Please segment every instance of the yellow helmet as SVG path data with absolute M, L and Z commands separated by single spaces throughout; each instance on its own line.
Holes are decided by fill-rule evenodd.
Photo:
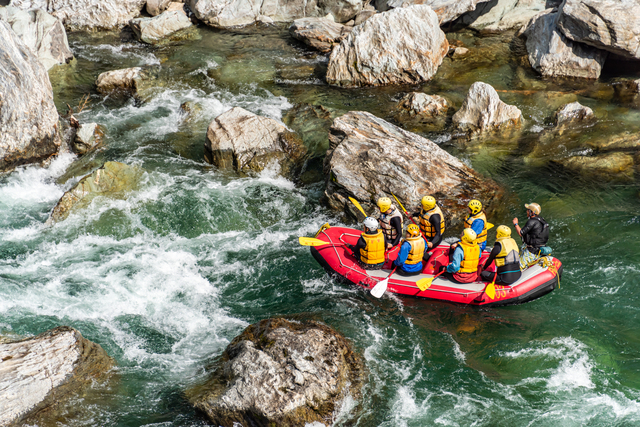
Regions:
M 497 228 L 497 232 L 496 237 L 497 239 L 505 237 L 510 237 L 511 235 L 511 228 L 505 225 L 501 225 Z
M 407 228 L 407 233 L 409 233 L 411 237 L 416 237 L 420 235 L 420 231 L 419 227 L 415 224 L 409 224 Z
M 463 235 L 461 239 L 463 241 L 469 243 L 474 243 L 477 237 L 477 234 L 470 228 L 465 228 L 463 231 Z
M 377 204 L 383 214 L 385 212 L 391 207 L 391 199 L 387 197 L 382 197 L 378 199 Z
M 475 199 L 472 199 L 468 204 L 468 206 L 471 210 L 472 215 L 476 215 L 482 211 L 482 204 L 479 200 Z
M 434 197 L 430 196 L 424 196 L 421 201 L 423 209 L 428 211 L 434 208 L 436 204 L 436 200 Z

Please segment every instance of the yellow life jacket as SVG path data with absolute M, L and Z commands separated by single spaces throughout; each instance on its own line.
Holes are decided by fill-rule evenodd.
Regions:
M 404 264 L 413 265 L 417 264 L 422 261 L 425 249 L 425 240 L 420 236 L 408 238 L 406 240 L 411 246 L 407 259 Z
M 428 239 L 432 238 L 436 235 L 436 231 L 429 221 L 430 217 L 435 214 L 439 214 L 441 218 L 440 231 L 442 235 L 445 230 L 445 225 L 444 216 L 440 208 L 436 205 L 435 207 L 428 211 L 422 210 L 419 217 L 421 230 Z
M 397 235 L 397 231 L 390 223 L 392 218 L 399 217 L 401 225 L 401 231 L 403 227 L 402 215 L 396 207 L 392 205 L 391 207 L 392 211 L 390 214 L 386 214 L 382 213 L 379 219 L 379 223 L 389 242 L 393 242 Z
M 362 233 L 361 235 L 366 244 L 365 248 L 360 249 L 360 257 L 362 262 L 366 264 L 378 264 L 385 261 L 385 240 L 382 231 L 379 228 L 376 234 L 372 234 Z
M 481 219 L 484 223 L 484 227 L 481 233 L 477 235 L 475 242 L 477 244 L 481 244 L 487 240 L 487 220 L 484 211 L 481 212 L 473 216 L 469 215 L 465 220 L 464 224 L 464 228 L 471 228 L 473 222 L 477 219 Z
M 477 269 L 480 257 L 480 247 L 475 243 L 470 244 L 466 242 L 460 242 L 464 255 L 460 268 L 458 272 L 461 273 L 466 273 L 477 272 Z
M 501 267 L 507 264 L 519 264 L 519 249 L 517 244 L 513 238 L 507 237 L 502 237 L 496 240 L 501 244 L 501 250 L 494 260 L 496 267 Z

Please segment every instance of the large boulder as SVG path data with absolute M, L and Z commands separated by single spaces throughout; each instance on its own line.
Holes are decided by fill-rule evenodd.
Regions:
M 130 22 L 130 26 L 138 39 L 145 43 L 152 44 L 156 44 L 176 32 L 189 27 L 193 25 L 184 10 L 167 10 L 157 16 L 150 18 L 138 18 L 134 19 Z
M 42 10 L 25 11 L 14 7 L 0 7 L 0 20 L 4 21 L 10 24 L 12 29 L 31 50 L 35 53 L 39 60 L 47 70 L 51 68 L 55 65 L 66 63 L 72 59 L 73 55 L 69 47 L 66 32 L 60 20 Z
M 47 71 L 32 52 L 5 22 L 0 21 L 0 79 L 0 171 L 4 171 L 20 165 L 44 160 L 58 152 L 61 143 L 57 128 L 59 117 L 53 101 L 53 94 Z
M 419 5 L 405 8 L 395 9 L 375 15 L 352 31 L 331 53 L 327 73 L 327 83 L 343 86 L 373 86 L 391 84 L 417 84 L 431 79 L 447 54 L 449 46 L 444 32 L 440 28 L 438 18 L 429 6 Z
M 479 4 L 475 10 L 464 15 L 460 21 L 465 24 L 474 29 L 488 31 L 503 31 L 513 29 L 519 29 L 525 25 L 531 18 L 550 7 L 550 3 L 558 3 L 553 6 L 559 5 L 562 1 L 538 0 L 494 0 Z
M 510 128 L 519 127 L 522 122 L 522 113 L 517 107 L 507 104 L 501 101 L 497 93 L 493 87 L 483 82 L 476 82 L 470 88 L 460 110 L 455 113 L 452 119 L 457 129 L 468 133 L 472 135 L 477 135 L 484 132 L 502 130 Z
M 17 341 L 0 341 L 0 394 L 2 401 L 0 408 L 0 425 L 28 425 L 32 417 L 92 384 L 93 381 L 101 379 L 113 365 L 113 361 L 100 346 L 84 338 L 77 330 L 67 327 L 58 327 L 37 336 Z
M 556 25 L 559 14 L 556 9 L 548 9 L 533 17 L 522 30 L 520 34 L 526 38 L 526 48 L 528 53 L 529 61 L 534 69 L 544 76 L 549 77 L 577 77 L 594 79 L 599 78 L 607 53 L 580 43 L 573 42 L 565 37 L 558 29 Z
M 329 52 L 344 38 L 349 34 L 351 28 L 335 22 L 325 17 L 323 18 L 303 18 L 295 20 L 289 29 L 289 33 L 295 38 L 312 47 L 322 52 Z
M 196 408 L 204 412 L 215 425 L 272 426 L 289 427 L 309 425 L 331 425 L 343 399 L 348 394 L 358 399 L 364 378 L 364 365 L 360 357 L 352 350 L 349 342 L 341 335 L 325 325 L 310 321 L 288 321 L 284 319 L 266 319 L 247 328 L 228 345 L 208 383 L 188 394 Z
M 66 219 L 71 212 L 88 206 L 96 197 L 100 196 L 112 198 L 125 198 L 127 194 L 136 188 L 143 171 L 139 167 L 131 166 L 117 162 L 107 162 L 94 172 L 82 178 L 76 185 L 66 192 L 63 195 L 54 208 L 48 221 L 48 224 Z
M 11 0 L 10 5 L 26 10 L 37 9 L 45 10 L 62 21 L 66 29 L 70 31 L 112 30 L 124 27 L 132 19 L 138 16 L 145 5 L 146 0 Z
M 574 41 L 591 45 L 628 58 L 640 59 L 640 0 L 565 0 L 558 21 L 558 26 L 565 36 Z
M 308 17 L 321 17 L 331 13 L 337 22 L 347 22 L 354 18 L 363 7 L 363 0 L 337 0 L 333 1 L 321 0 L 291 0 L 284 2 L 276 0 L 266 0 L 258 2 L 251 0 L 188 0 L 187 4 L 194 13 L 196 17 L 208 25 L 216 27 L 227 28 L 251 24 L 259 21 L 276 22 L 291 22 L 296 19 Z
M 300 166 L 306 154 L 306 150 L 300 138 L 294 133 L 288 130 L 284 124 L 275 120 L 257 115 L 239 107 L 235 107 L 215 118 L 210 124 L 207 130 L 205 146 L 205 159 L 221 169 L 232 169 L 238 172 L 259 172 L 275 161 L 279 162 L 283 175 L 290 175 L 296 167 Z
M 386 11 L 392 9 L 406 7 L 414 5 L 426 5 L 432 8 L 437 15 L 441 25 L 455 20 L 464 14 L 473 11 L 481 4 L 490 0 L 375 0 L 374 4 L 377 10 L 382 11 Z
M 394 193 L 407 209 L 418 206 L 422 197 L 429 194 L 435 196 L 445 209 L 445 215 L 452 225 L 459 223 L 468 211 L 466 205 L 470 199 L 479 198 L 491 212 L 502 204 L 503 190 L 497 183 L 480 175 L 431 141 L 416 134 L 404 130 L 366 112 L 354 111 L 335 119 L 330 131 L 330 148 L 325 159 L 324 168 L 327 177 L 325 193 L 332 208 L 353 212 L 348 197 L 356 197 L 371 215 L 375 210 L 375 201 L 380 197 Z

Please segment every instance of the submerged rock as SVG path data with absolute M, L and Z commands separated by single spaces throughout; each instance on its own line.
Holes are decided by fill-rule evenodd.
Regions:
M 336 112 L 321 105 L 301 104 L 297 104 L 291 110 L 287 111 L 283 118 L 284 123 L 302 137 L 306 147 L 308 147 L 311 156 L 324 156 L 329 146 L 328 138 L 327 136 L 333 120 L 336 116 Z
M 150 44 L 156 44 L 172 34 L 189 27 L 193 25 L 184 10 L 167 10 L 159 15 L 151 18 L 136 18 L 131 21 L 130 25 L 136 36 L 141 41 Z
M 429 95 L 419 92 L 413 92 L 405 95 L 400 101 L 398 105 L 399 108 L 412 116 L 418 116 L 425 119 L 431 119 L 440 116 L 446 115 L 449 105 L 446 99 L 437 95 Z
M 266 0 L 259 2 L 251 0 L 188 0 L 187 4 L 194 13 L 196 17 L 208 25 L 216 27 L 226 28 L 252 24 L 256 22 L 291 22 L 297 19 L 309 17 L 322 17 L 330 13 L 337 22 L 347 22 L 354 18 L 363 7 L 363 0 L 338 0 L 326 3 L 316 0 L 294 0 L 283 2 L 276 0 Z
M 95 123 L 84 123 L 76 130 L 75 135 L 71 143 L 71 148 L 73 152 L 79 155 L 84 155 L 88 151 L 97 146 L 101 143 L 104 133 L 100 126 Z
M 20 165 L 42 161 L 57 153 L 61 143 L 58 133 L 58 114 L 53 101 L 53 95 L 49 78 L 45 69 L 32 52 L 5 22 L 0 20 L 0 171 L 8 170 Z
M 636 0 L 565 0 L 558 21 L 558 27 L 566 37 L 572 40 L 597 47 L 627 58 L 640 59 L 640 1 Z
M 414 84 L 429 80 L 433 77 L 448 51 L 448 43 L 444 33 L 439 27 L 438 18 L 429 6 L 418 5 L 377 14 L 353 30 L 331 53 L 327 73 L 327 82 L 338 86 L 373 86 L 391 84 Z
M 577 102 L 573 102 L 564 106 L 557 111 L 554 116 L 554 124 L 559 127 L 563 127 L 587 122 L 589 123 L 595 121 L 595 116 L 592 109 L 584 106 Z
M 476 82 L 471 86 L 467 95 L 459 111 L 455 113 L 452 119 L 457 129 L 468 133 L 473 136 L 477 135 L 484 132 L 502 130 L 510 128 L 519 127 L 522 122 L 522 113 L 517 107 L 507 104 L 501 101 L 497 93 L 493 87 L 483 82 Z
M 131 166 L 117 162 L 106 162 L 104 165 L 94 172 L 84 177 L 72 188 L 63 195 L 54 208 L 48 221 L 48 224 L 66 219 L 72 211 L 88 206 L 95 197 L 102 196 L 113 198 L 125 198 L 127 193 L 135 189 L 142 174 L 142 170 L 136 166 Z
M 100 74 L 96 80 L 97 92 L 107 95 L 124 96 L 131 96 L 139 98 L 146 96 L 148 90 L 152 90 L 154 85 L 150 82 L 156 77 L 154 71 L 156 71 L 155 67 L 135 67 L 131 68 L 109 71 Z
M 566 168 L 584 174 L 590 177 L 596 177 L 603 178 L 608 181 L 632 181 L 634 174 L 634 156 L 628 153 L 616 152 L 592 156 L 575 156 L 555 161 Z
M 73 394 L 88 386 L 97 379 L 101 379 L 113 365 L 113 361 L 100 346 L 84 338 L 77 330 L 67 327 L 58 327 L 37 336 L 17 341 L 0 342 L 0 394 L 2 401 L 0 408 L 0 426 L 30 424 L 30 418 L 58 403 Z
M 588 142 L 589 147 L 597 151 L 617 151 L 636 152 L 640 152 L 640 133 L 632 134 L 628 133 L 623 134 L 594 139 Z
M 431 141 L 416 134 L 404 130 L 366 112 L 350 112 L 334 120 L 329 137 L 331 144 L 325 159 L 324 168 L 327 177 L 325 193 L 332 208 L 351 211 L 350 195 L 361 202 L 368 212 L 374 212 L 376 199 L 394 193 L 408 210 L 418 206 L 422 197 L 426 195 L 434 195 L 442 204 L 447 218 L 452 225 L 460 222 L 468 210 L 465 206 L 471 198 L 480 199 L 490 211 L 499 206 L 504 195 L 503 189 L 491 179 L 485 178 L 439 147 Z
M 296 322 L 276 318 L 264 320 L 248 327 L 228 345 L 211 379 L 200 390 L 192 391 L 190 399 L 196 408 L 204 412 L 215 425 L 273 426 L 288 427 L 316 424 L 331 425 L 342 400 L 348 395 L 358 398 L 364 378 L 364 365 L 360 357 L 352 350 L 349 342 L 341 335 L 327 326 L 312 321 Z
M 279 162 L 283 175 L 290 175 L 294 168 L 300 166 L 306 154 L 306 149 L 298 136 L 287 129 L 285 125 L 273 119 L 259 116 L 239 107 L 235 107 L 212 120 L 208 128 L 205 145 L 205 159 L 221 169 L 232 169 L 238 172 L 261 171 L 271 163 L 275 161 Z
M 61 21 L 43 10 L 38 10 L 26 11 L 13 7 L 0 7 L 0 20 L 8 22 L 12 29 L 31 50 L 35 53 L 39 60 L 47 70 L 58 64 L 64 64 L 70 61 L 74 57 L 69 47 L 66 32 Z
M 475 10 L 478 5 L 489 0 L 375 0 L 374 2 L 377 10 L 382 11 L 386 11 L 390 9 L 406 7 L 414 5 L 426 5 L 432 8 L 437 15 L 440 25 L 451 22 L 468 12 Z
M 326 18 L 304 18 L 295 20 L 289 29 L 289 33 L 295 38 L 316 49 L 322 52 L 328 52 L 344 38 L 349 34 L 351 28 L 335 22 L 325 17 Z
M 548 9 L 532 18 L 520 34 L 526 38 L 526 45 L 529 61 L 534 69 L 544 76 L 549 77 L 577 77 L 594 79 L 599 78 L 607 53 L 583 44 L 573 42 L 565 37 L 557 28 L 556 24 L 559 14 L 556 9 Z
M 110 30 L 124 27 L 132 19 L 138 16 L 147 0 L 11 0 L 10 5 L 26 10 L 37 9 L 42 9 L 61 20 L 67 30 L 73 31 Z

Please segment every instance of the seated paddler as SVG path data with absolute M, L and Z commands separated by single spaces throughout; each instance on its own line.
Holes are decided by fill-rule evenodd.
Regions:
M 414 224 L 410 224 L 407 228 L 405 241 L 402 244 L 398 255 L 393 264 L 398 267 L 395 272 L 403 276 L 411 276 L 420 274 L 423 267 L 422 261 L 425 249 L 425 241 L 421 235 L 419 227 Z
M 359 264 L 362 268 L 372 270 L 381 269 L 385 261 L 385 253 L 387 240 L 382 230 L 378 228 L 379 224 L 375 218 L 367 217 L 363 223 L 363 232 L 355 245 L 346 245 L 351 249 Z
M 518 244 L 511 236 L 511 229 L 505 225 L 501 225 L 497 228 L 496 241 L 489 257 L 484 264 L 483 270 L 486 270 L 494 260 L 497 272 L 486 271 L 482 271 L 481 278 L 484 281 L 491 282 L 495 279 L 495 284 L 506 285 L 510 285 L 516 282 L 521 276 L 520 260 Z
M 402 237 L 403 221 L 402 215 L 398 208 L 392 204 L 391 200 L 387 197 L 380 197 L 377 202 L 381 214 L 379 219 L 381 228 L 383 231 L 387 240 L 387 250 L 399 244 Z
M 468 204 L 469 213 L 464 222 L 464 227 L 472 229 L 477 234 L 476 245 L 477 243 L 482 251 L 486 248 L 487 230 L 487 219 L 482 204 L 479 200 L 473 199 Z
M 443 213 L 436 203 L 436 199 L 432 196 L 424 196 L 421 201 L 422 207 L 421 211 L 415 212 L 412 216 L 419 218 L 420 226 L 423 235 L 426 240 L 426 245 L 424 259 L 426 262 L 430 258 L 432 249 L 436 247 L 441 243 L 444 231 L 445 231 L 445 222 Z
M 465 228 L 462 233 L 460 243 L 452 245 L 450 251 L 450 263 L 445 267 L 446 271 L 443 275 L 454 282 L 461 283 L 469 283 L 477 281 L 478 277 L 477 271 L 481 252 L 480 246 L 476 243 L 477 235 L 471 228 Z

